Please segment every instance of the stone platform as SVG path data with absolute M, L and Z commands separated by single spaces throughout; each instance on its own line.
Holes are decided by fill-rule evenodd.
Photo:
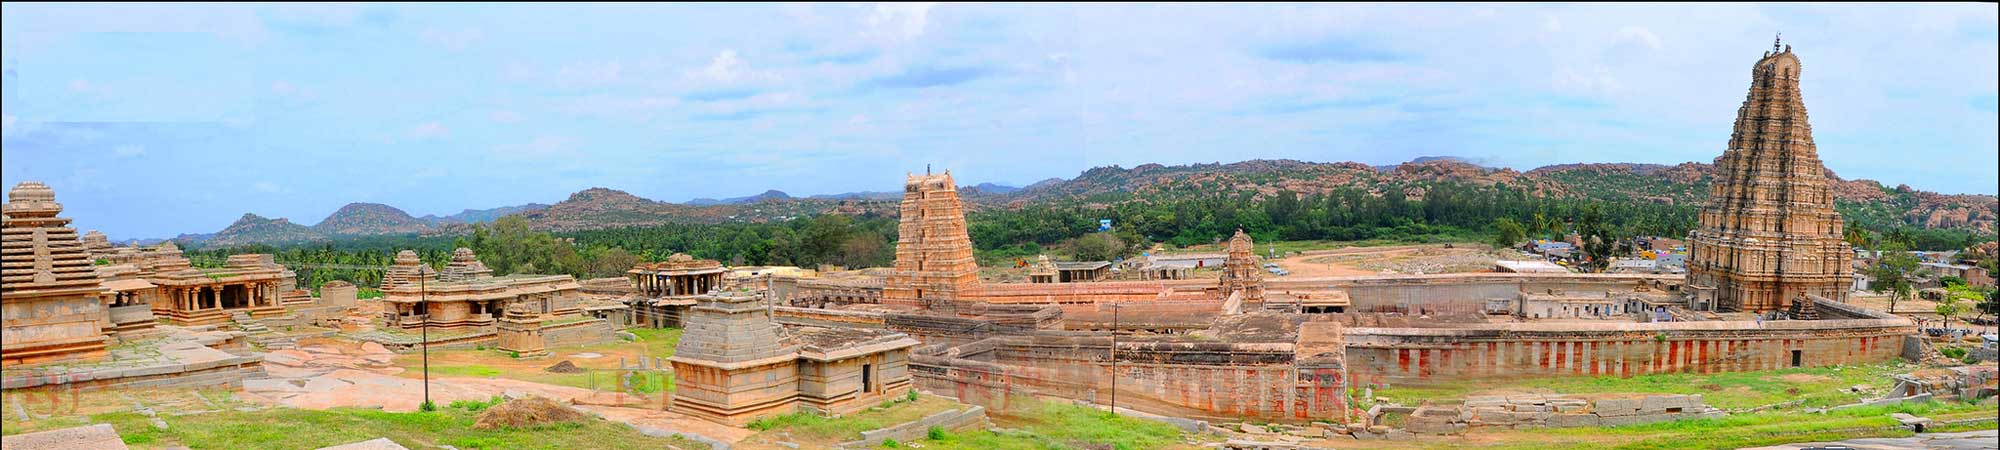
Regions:
M 188 328 L 163 326 L 165 337 L 140 341 L 111 348 L 109 358 L 97 362 L 56 364 L 8 368 L 0 378 L 0 389 L 11 390 L 55 386 L 73 387 L 80 389 L 231 386 L 241 386 L 244 379 L 263 377 L 262 359 L 259 355 L 230 353 L 224 349 L 241 352 L 245 347 L 244 334 L 239 332 L 207 331 L 205 327 Z

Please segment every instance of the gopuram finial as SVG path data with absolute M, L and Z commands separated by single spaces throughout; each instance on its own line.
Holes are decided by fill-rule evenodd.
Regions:
M 1774 42 L 1772 52 L 1774 54 L 1779 53 L 1781 49 L 1782 32 L 1778 32 L 1774 38 Z

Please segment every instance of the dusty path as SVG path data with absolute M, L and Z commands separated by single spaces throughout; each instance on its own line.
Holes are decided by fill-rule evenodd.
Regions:
M 1270 261 L 1291 272 L 1290 277 L 1324 277 L 1378 275 L 1388 270 L 1397 273 L 1413 273 L 1420 271 L 1427 273 L 1461 272 L 1490 270 L 1491 261 L 1500 259 L 1487 250 L 1459 245 L 1448 248 L 1443 244 L 1423 244 L 1370 247 L 1356 247 L 1310 251 Z
M 389 412 L 409 412 L 418 410 L 423 400 L 425 386 L 423 380 L 406 376 L 405 369 L 391 365 L 395 354 L 379 345 L 324 341 L 307 344 L 296 350 L 279 350 L 268 353 L 265 367 L 270 378 L 246 381 L 239 397 L 250 402 L 306 409 L 324 409 L 340 407 L 377 407 Z M 725 426 L 675 413 L 627 406 L 646 404 L 646 399 L 619 393 L 501 378 L 432 377 L 429 384 L 429 396 L 438 406 L 459 400 L 483 401 L 495 396 L 540 396 L 571 404 L 600 415 L 609 420 L 627 424 L 644 431 L 692 434 L 724 442 L 736 442 L 754 433 L 750 430 Z

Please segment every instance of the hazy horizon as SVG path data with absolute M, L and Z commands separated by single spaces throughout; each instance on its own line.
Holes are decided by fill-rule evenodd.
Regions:
M 588 187 L 606 187 L 661 201 L 751 196 L 773 188 L 795 196 L 897 190 L 904 172 L 951 169 L 962 184 L 1024 185 L 1101 166 L 1173 165 L 1267 159 L 1394 164 L 1422 156 L 1452 156 L 1517 170 L 1567 163 L 1707 163 L 1723 152 L 1757 58 L 1780 30 L 1802 60 L 1802 89 L 1822 161 L 1839 176 L 1946 193 L 1996 194 L 2000 181 L 1995 89 L 2000 83 L 2000 33 L 1994 4 L 1848 5 L 1049 5 L 56 5 L 4 5 L 4 183 L 47 181 L 80 229 L 99 229 L 118 240 L 215 232 L 247 212 L 311 225 L 351 201 L 389 204 L 417 216 L 557 201 Z

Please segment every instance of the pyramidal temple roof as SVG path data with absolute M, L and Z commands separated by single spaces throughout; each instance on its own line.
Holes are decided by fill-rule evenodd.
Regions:
M 53 190 L 43 183 L 28 180 L 17 185 L 8 193 L 8 201 L 0 210 L 5 215 L 0 224 L 0 267 L 0 291 L 10 298 L 17 297 L 93 293 L 101 290 L 101 281 L 75 229 L 68 226 L 70 219 L 59 217 L 63 206 L 55 201 Z

